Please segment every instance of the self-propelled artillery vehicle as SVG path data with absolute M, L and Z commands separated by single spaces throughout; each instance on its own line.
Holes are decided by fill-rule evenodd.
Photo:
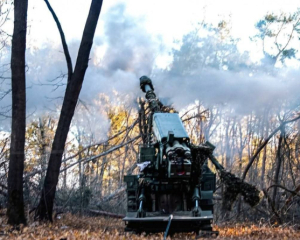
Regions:
M 137 165 L 140 167 L 140 175 L 128 175 L 124 177 L 127 187 L 127 213 L 124 219 L 126 226 L 125 231 L 146 232 L 160 232 L 166 230 L 170 232 L 188 232 L 192 231 L 199 232 L 199 230 L 212 232 L 213 210 L 213 194 L 216 189 L 216 174 L 211 171 L 207 164 L 207 160 L 210 159 L 217 169 L 222 171 L 223 167 L 219 164 L 212 154 L 215 147 L 208 142 L 197 146 L 193 145 L 178 114 L 168 112 L 157 98 L 151 81 L 148 77 L 144 76 L 140 78 L 140 86 L 142 91 L 146 93 L 146 97 L 148 104 L 148 111 L 144 116 L 140 116 L 140 128 L 143 140 L 143 144 L 139 146 L 139 157 Z

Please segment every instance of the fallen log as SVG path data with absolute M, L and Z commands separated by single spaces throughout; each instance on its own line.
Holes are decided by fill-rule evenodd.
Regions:
M 100 216 L 104 216 L 112 218 L 116 218 L 120 219 L 125 217 L 125 215 L 109 212 L 105 211 L 101 211 L 92 209 L 86 209 L 76 208 L 72 208 L 72 210 L 68 207 L 55 207 L 56 215 L 55 213 L 55 218 L 57 218 L 57 216 L 65 213 L 75 211 L 73 210 L 82 211 L 83 214 L 88 215 Z
M 125 216 L 126 215 L 111 213 L 112 212 L 101 211 L 86 209 L 85 211 L 91 214 L 99 216 L 105 216 L 113 218 L 124 218 Z

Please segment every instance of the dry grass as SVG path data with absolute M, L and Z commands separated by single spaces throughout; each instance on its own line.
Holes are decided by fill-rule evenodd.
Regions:
M 124 224 L 122 220 L 102 217 L 80 217 L 77 215 L 66 214 L 52 223 L 44 223 L 32 222 L 27 225 L 29 226 L 20 226 L 19 230 L 14 230 L 9 226 L 5 224 L 6 220 L 5 217 L 1 217 L 0 228 L 0 239 L 46 239 L 66 239 L 70 240 L 75 239 L 112 239 L 116 240 L 131 239 L 163 239 L 163 233 L 146 235 L 147 234 L 137 235 L 124 233 Z M 265 226 L 261 226 L 237 224 L 233 226 L 215 226 L 213 230 L 218 230 L 220 233 L 216 239 L 279 239 L 283 240 L 294 239 L 300 239 L 300 230 L 292 227 L 280 227 L 274 228 Z M 168 236 L 168 239 L 196 239 L 196 235 L 191 233 L 189 234 L 175 234 L 172 238 Z M 201 240 L 206 238 L 197 238 Z

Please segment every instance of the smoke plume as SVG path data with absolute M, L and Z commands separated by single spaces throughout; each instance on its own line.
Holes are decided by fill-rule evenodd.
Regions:
M 262 107 L 268 106 L 273 107 L 285 101 L 297 105 L 299 84 L 297 77 L 300 71 L 292 70 L 279 71 L 275 74 L 262 71 L 253 72 L 248 69 L 234 71 L 215 68 L 209 66 L 201 69 L 196 68 L 189 74 L 174 74 L 171 66 L 167 70 L 155 69 L 155 60 L 160 55 L 164 48 L 159 36 L 151 36 L 144 27 L 144 19 L 130 16 L 126 12 L 126 8 L 123 3 L 113 7 L 105 14 L 101 16 L 104 20 L 104 30 L 100 36 L 96 36 L 92 50 L 91 57 L 79 99 L 88 107 L 102 107 L 95 105 L 95 100 L 99 98 L 99 94 L 104 94 L 110 97 L 111 104 L 136 107 L 136 98 L 144 95 L 139 88 L 139 76 L 146 75 L 152 77 L 156 92 L 159 97 L 164 99 L 166 104 L 173 104 L 179 110 L 198 100 L 202 102 L 205 107 L 220 106 L 233 109 L 236 114 L 241 115 L 248 114 L 253 111 L 259 112 Z M 27 49 L 27 114 L 37 116 L 48 111 L 57 114 L 61 106 L 66 84 L 66 75 L 67 70 L 64 56 L 61 47 L 45 44 L 41 49 Z M 74 41 L 68 44 L 74 66 L 80 41 Z M 7 95 L 0 102 L 1 109 L 11 104 L 11 96 Z M 9 54 L 2 55 L 1 62 L 9 63 L 10 58 Z M 8 81 L 1 85 L 2 92 L 10 88 Z M 103 112 L 98 116 L 103 123 L 108 120 L 103 118 Z M 184 53 L 185 49 L 179 49 L 185 54 L 189 57 L 189 53 Z M 10 74 L 6 72 L 6 76 L 9 80 Z M 211 36 L 206 36 L 209 43 Z

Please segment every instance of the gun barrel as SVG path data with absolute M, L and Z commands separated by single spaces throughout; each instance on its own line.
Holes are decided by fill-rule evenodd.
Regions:
M 151 91 L 152 89 L 150 85 L 149 84 L 145 84 L 144 86 L 145 92 Z
M 142 76 L 140 79 L 140 86 L 143 92 L 147 93 L 149 91 L 154 91 L 154 89 L 151 79 L 146 76 Z
M 140 79 L 140 86 L 142 90 L 142 91 L 146 93 L 146 96 L 145 96 L 148 101 L 152 112 L 159 112 L 160 110 L 160 105 L 159 101 L 156 97 L 155 93 L 154 92 L 154 88 L 151 79 L 146 76 L 142 76 Z

